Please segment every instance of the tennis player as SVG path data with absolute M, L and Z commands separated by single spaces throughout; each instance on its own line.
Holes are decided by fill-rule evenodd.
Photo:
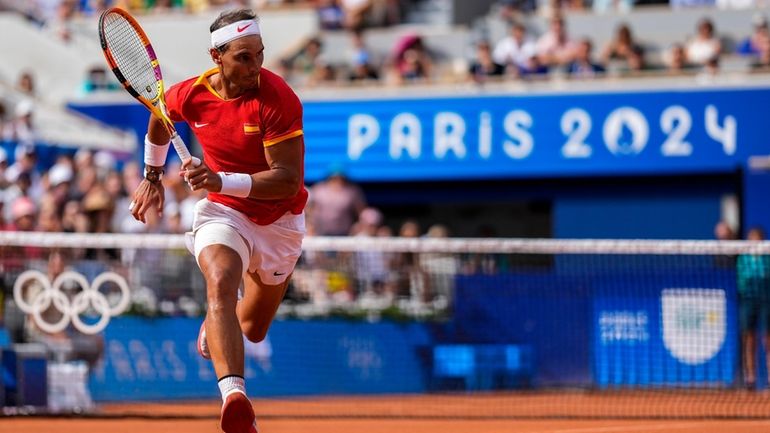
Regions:
M 198 350 L 203 357 L 212 359 L 222 397 L 221 426 L 226 433 L 256 432 L 255 414 L 245 391 L 243 335 L 254 343 L 263 340 L 285 293 L 289 280 L 300 254 L 305 231 L 304 212 L 307 196 L 304 186 L 304 149 L 301 102 L 285 81 L 263 67 L 264 47 L 257 17 L 250 9 L 223 12 L 211 26 L 210 56 L 216 67 L 171 87 L 165 96 L 171 120 L 188 122 L 201 144 L 204 156 L 202 165 L 195 167 L 186 162 L 181 173 L 193 190 L 208 190 L 208 197 L 196 205 L 192 233 L 187 234 L 188 243 L 206 280 L 208 309 L 198 337 Z M 135 194 L 132 216 L 144 223 L 147 210 L 154 206 L 162 212 L 165 191 L 160 183 L 170 138 L 161 121 L 153 116 L 150 120 L 145 145 L 146 175 Z M 243 285 L 242 299 L 238 300 L 241 281 Z

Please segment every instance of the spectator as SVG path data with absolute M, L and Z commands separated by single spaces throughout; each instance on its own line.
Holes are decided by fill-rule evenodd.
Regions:
M 427 273 L 429 284 L 424 295 L 423 301 L 430 301 L 449 298 L 454 289 L 454 279 L 459 271 L 459 264 L 456 256 L 450 253 L 422 253 L 419 258 L 420 264 L 420 268 Z M 428 229 L 426 234 L 426 238 L 445 239 L 449 237 L 449 231 L 446 226 L 439 224 L 435 224 Z
M 568 67 L 568 72 L 572 78 L 593 78 L 604 73 L 605 69 L 600 65 L 593 62 L 591 58 L 592 52 L 592 43 L 590 39 L 586 38 L 579 42 L 576 56 L 573 62 Z
M 522 78 L 526 79 L 542 77 L 546 77 L 546 74 L 548 74 L 549 70 L 548 66 L 542 63 L 539 58 L 536 54 L 530 56 L 527 60 L 525 64 L 520 66 L 518 70 L 518 75 Z
M 406 81 L 423 81 L 429 79 L 432 73 L 432 61 L 431 56 L 426 47 L 421 36 L 412 34 L 405 36 L 399 40 L 396 46 L 394 60 L 394 65 L 397 79 L 399 83 Z
M 81 89 L 80 94 L 83 95 L 87 95 L 95 92 L 106 91 L 112 91 L 119 90 L 120 86 L 110 79 L 104 67 L 100 66 L 93 66 L 88 72 Z
M 482 83 L 488 80 L 489 77 L 499 77 L 503 75 L 505 71 L 505 66 L 493 60 L 490 44 L 486 41 L 481 41 L 477 47 L 477 57 L 471 65 L 469 69 L 469 78 L 478 83 Z
M 30 184 L 27 188 L 36 187 L 39 182 L 39 174 L 35 171 L 37 159 L 37 154 L 34 147 L 18 144 L 15 150 L 15 162 L 6 171 L 7 180 L 12 183 L 16 182 L 23 173 L 30 179 Z
M 680 44 L 674 44 L 669 50 L 666 56 L 667 72 L 670 74 L 681 74 L 687 71 L 690 67 L 684 47 Z
M 32 101 L 28 99 L 23 99 L 16 105 L 13 118 L 10 124 L 6 125 L 3 131 L 3 139 L 7 141 L 15 141 L 20 145 L 29 147 L 34 146 L 36 136 L 33 119 L 34 111 L 34 105 Z
M 608 44 L 605 48 L 602 54 L 602 63 L 606 65 L 615 60 L 624 62 L 627 69 L 632 71 L 636 71 L 643 68 L 643 49 L 634 39 L 630 27 L 626 24 L 621 24 L 618 28 L 615 36 Z
M 401 14 L 399 0 L 339 0 L 344 14 L 345 26 L 349 29 L 353 30 L 360 29 L 368 25 L 375 26 L 391 25 L 399 23 Z
M 401 298 L 409 298 L 420 304 L 425 297 L 425 292 L 427 285 L 426 275 L 422 270 L 420 266 L 417 253 L 409 252 L 400 252 L 394 258 L 394 268 L 401 271 L 397 273 L 396 290 L 396 295 Z M 419 223 L 415 220 L 410 219 L 405 221 L 401 226 L 399 230 L 399 237 L 414 239 L 420 237 L 421 231 Z
M 768 26 L 768 21 L 764 15 L 758 14 L 753 17 L 752 21 L 754 28 L 752 35 L 742 41 L 738 46 L 736 52 L 744 56 L 760 57 L 763 52 L 770 50 L 770 32 Z
M 721 52 L 721 43 L 714 33 L 714 27 L 712 21 L 707 18 L 703 18 L 699 23 L 697 27 L 697 35 L 688 42 L 685 49 L 687 60 L 695 65 L 705 66 L 717 59 Z
M 537 46 L 534 40 L 528 37 L 526 33 L 526 27 L 522 24 L 517 23 L 511 26 L 509 35 L 498 42 L 494 49 L 492 57 L 494 62 L 506 66 L 509 71 L 519 74 L 519 69 L 528 65 L 529 61 L 537 52 Z
M 317 183 L 310 188 L 307 212 L 310 224 L 319 236 L 345 236 L 349 234 L 360 213 L 367 207 L 363 192 L 360 187 L 349 181 L 340 169 L 335 168 L 327 179 Z
M 521 18 L 522 15 L 526 15 L 537 10 L 537 0 L 499 0 L 498 4 L 500 16 L 502 19 L 510 24 Z
M 317 9 L 318 16 L 321 29 L 326 30 L 334 30 L 341 29 L 344 24 L 344 13 L 339 3 L 339 0 L 320 0 Z
M 757 334 L 764 330 L 765 347 L 770 349 L 770 256 L 745 254 L 739 256 L 737 264 L 738 278 L 739 320 L 741 335 L 744 385 L 749 389 L 754 389 L 756 385 L 757 374 L 756 370 L 756 353 L 760 345 L 757 344 Z M 757 242 L 765 239 L 764 231 L 760 228 L 756 227 L 748 231 L 747 240 Z M 766 357 L 769 368 L 770 366 L 770 358 Z
M 303 83 L 306 83 L 310 78 L 314 76 L 316 69 L 322 64 L 321 59 L 321 55 L 323 46 L 321 40 L 317 38 L 311 38 L 294 58 L 291 60 L 293 72 L 297 73 Z
M 70 42 L 73 36 L 72 22 L 77 13 L 78 7 L 76 0 L 62 0 L 60 4 L 57 7 L 55 17 L 46 23 L 46 29 L 61 41 L 66 43 Z
M 17 85 L 16 87 L 18 91 L 22 93 L 28 97 L 34 98 L 36 92 L 35 85 L 35 81 L 33 76 L 31 72 L 27 71 L 22 72 L 18 79 Z
M 577 48 L 576 44 L 570 40 L 566 32 L 564 19 L 559 15 L 551 19 L 549 31 L 542 35 L 537 41 L 536 50 L 542 64 L 549 66 L 554 66 L 565 65 L 569 63 L 574 59 Z
M 17 198 L 12 202 L 11 207 L 12 225 L 11 223 L 10 231 L 34 231 L 37 224 L 37 207 L 29 197 L 23 196 Z

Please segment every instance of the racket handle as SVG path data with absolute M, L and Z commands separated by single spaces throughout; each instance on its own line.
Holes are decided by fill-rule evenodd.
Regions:
M 172 143 L 177 153 L 182 161 L 182 163 L 192 159 L 192 166 L 195 167 L 199 166 L 201 163 L 200 159 L 191 155 L 186 145 L 181 137 L 180 137 L 175 131 L 171 137 Z

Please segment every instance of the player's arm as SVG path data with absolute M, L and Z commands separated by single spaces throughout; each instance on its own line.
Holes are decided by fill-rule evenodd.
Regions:
M 206 166 L 205 161 L 201 166 L 193 168 L 187 167 L 183 173 L 193 191 L 203 189 L 214 192 L 240 197 L 247 197 L 265 200 L 276 200 L 287 199 L 295 196 L 303 184 L 302 173 L 302 168 L 304 156 L 304 137 L 300 135 L 269 146 L 265 148 L 265 154 L 270 170 L 254 173 L 216 173 Z
M 298 193 L 303 184 L 302 171 L 304 156 L 304 140 L 302 135 L 268 146 L 265 150 L 266 159 L 271 169 L 251 175 L 252 183 L 249 197 L 257 199 L 285 199 L 293 197 Z
M 170 135 L 163 122 L 154 115 L 151 115 L 148 125 L 148 131 L 145 140 L 145 177 L 134 192 L 133 200 L 128 208 L 136 220 L 146 223 L 145 214 L 153 206 L 157 207 L 158 214 L 161 218 L 165 199 L 164 188 L 161 182 L 170 139 Z

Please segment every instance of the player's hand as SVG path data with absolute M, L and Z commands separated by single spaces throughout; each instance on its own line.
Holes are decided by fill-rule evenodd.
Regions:
M 159 217 L 161 217 L 165 199 L 164 188 L 161 182 L 151 182 L 146 179 L 143 179 L 134 193 L 134 199 L 129 206 L 129 210 L 134 218 L 142 223 L 146 223 L 145 213 L 155 205 Z
M 220 192 L 222 187 L 220 175 L 210 169 L 204 161 L 200 161 L 200 165 L 194 167 L 191 161 L 183 164 L 183 170 L 179 173 L 185 180 L 193 191 L 204 189 L 211 192 Z

